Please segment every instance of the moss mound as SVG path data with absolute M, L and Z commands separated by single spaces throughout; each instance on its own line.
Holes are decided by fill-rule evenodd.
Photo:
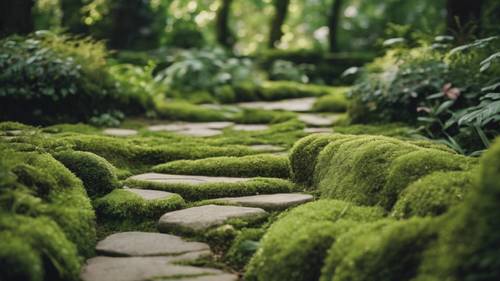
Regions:
M 346 202 L 331 200 L 322 200 L 300 206 L 282 215 L 269 229 L 262 239 L 260 247 L 249 264 L 245 280 L 271 281 L 276 280 L 315 280 L 319 279 L 322 262 L 327 251 L 338 236 L 352 228 L 356 223 L 376 220 L 383 216 L 383 211 L 377 208 L 369 207 L 358 207 Z
M 167 212 L 179 209 L 183 207 L 185 203 L 182 197 L 176 194 L 162 199 L 148 200 L 144 199 L 140 196 L 124 189 L 116 189 L 105 196 L 95 200 L 94 204 L 98 218 L 111 219 L 156 219 Z
M 82 180 L 88 194 L 93 197 L 106 194 L 119 186 L 116 174 L 114 172 L 115 168 L 105 159 L 99 156 L 89 152 L 73 151 L 67 151 L 54 154 L 55 158 L 62 163 L 78 177 Z
M 2 243 L 7 247 L 0 247 L 0 259 L 2 265 L 8 265 L 14 270 L 7 272 L 2 270 L 0 279 L 5 280 L 78 280 L 79 267 L 84 258 L 93 255 L 95 240 L 95 215 L 81 181 L 60 163 L 47 153 L 33 151 L 33 147 L 25 147 L 25 151 L 16 151 L 0 143 L 0 196 L 2 203 L 0 207 L 0 228 L 2 232 Z
M 414 134 L 413 129 L 401 123 L 391 123 L 387 124 L 372 124 L 368 125 L 362 124 L 352 124 L 344 126 L 335 126 L 334 130 L 338 133 L 344 134 L 359 135 L 378 135 L 391 137 L 402 138 L 409 138 Z
M 392 211 L 392 216 L 399 218 L 408 218 L 414 216 L 437 216 L 446 213 L 451 207 L 455 206 L 464 201 L 465 196 L 469 190 L 473 190 L 474 186 L 474 172 L 435 172 L 416 181 L 409 185 L 400 195 Z
M 329 251 L 332 256 L 327 259 L 328 262 L 336 261 L 339 263 L 334 265 L 328 264 L 329 268 L 335 267 L 333 278 L 329 279 L 325 277 L 321 280 L 329 280 L 342 281 L 346 280 L 355 281 L 372 281 L 381 280 L 393 281 L 410 280 L 416 276 L 426 248 L 434 242 L 437 237 L 437 226 L 435 221 L 431 219 L 414 218 L 409 220 L 393 222 L 383 227 L 371 227 L 367 233 L 356 236 L 353 242 L 348 249 L 337 249 Z M 336 256 L 339 254 L 343 256 Z
M 195 160 L 180 160 L 171 162 L 153 167 L 153 172 L 164 173 L 169 173 L 191 175 L 221 176 L 242 177 L 264 177 L 289 178 L 289 162 L 287 157 L 268 154 L 262 154 L 260 155 L 255 155 L 239 157 L 217 157 Z
M 321 97 L 317 99 L 313 106 L 313 111 L 320 112 L 332 112 L 339 113 L 346 112 L 349 104 L 349 102 L 346 96 L 346 89 L 341 87 L 338 91 L 333 94 L 326 95 Z
M 273 178 L 253 178 L 246 181 L 223 183 L 186 184 L 172 183 L 162 183 L 142 181 L 133 179 L 128 179 L 125 181 L 126 185 L 136 188 L 159 190 L 180 194 L 185 199 L 191 201 L 224 197 L 229 197 L 246 196 L 262 194 L 286 193 L 298 190 L 292 182 L 283 179 Z
M 242 230 L 236 237 L 232 243 L 224 258 L 227 263 L 233 267 L 239 270 L 243 269 L 244 267 L 249 261 L 258 248 L 260 240 L 265 233 L 265 229 L 259 228 L 248 228 Z

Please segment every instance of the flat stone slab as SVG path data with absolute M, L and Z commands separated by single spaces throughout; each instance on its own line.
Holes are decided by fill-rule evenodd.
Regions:
M 167 213 L 161 217 L 158 223 L 158 227 L 161 232 L 167 232 L 173 230 L 178 230 L 190 232 L 199 232 L 215 226 L 223 225 L 227 220 L 234 219 L 240 219 L 250 221 L 257 220 L 267 216 L 269 214 L 262 209 L 257 208 L 230 206 L 206 205 Z
M 233 130 L 242 131 L 260 131 L 269 129 L 269 127 L 268 125 L 256 124 L 237 124 L 232 127 Z
M 246 181 L 251 180 L 251 178 L 244 178 L 222 177 L 196 176 L 188 175 L 174 175 L 170 174 L 150 173 L 142 174 L 130 177 L 129 179 L 143 181 L 159 183 L 174 184 L 185 184 L 194 185 L 210 183 L 232 183 Z
M 207 137 L 214 136 L 222 134 L 221 130 L 235 124 L 232 122 L 213 122 L 191 123 L 185 122 L 181 123 L 162 124 L 150 126 L 148 129 L 151 131 L 156 132 L 166 131 L 191 136 L 203 137 Z
M 264 209 L 269 210 L 283 210 L 293 206 L 299 205 L 314 200 L 313 196 L 308 194 L 294 193 L 285 193 L 281 194 L 260 195 L 240 197 L 225 198 L 215 199 L 218 201 L 235 204 L 241 205 L 247 207 L 255 207 Z
M 322 126 L 331 126 L 338 118 L 338 116 L 334 115 L 330 115 L 310 114 L 299 114 L 298 119 L 308 125 L 313 126 L 321 127 Z
M 260 101 L 258 102 L 245 102 L 237 104 L 241 107 L 246 108 L 262 109 L 269 110 L 283 110 L 297 112 L 304 112 L 311 111 L 315 102 L 318 99 L 315 97 L 306 97 L 308 98 L 288 99 L 279 101 L 265 102 Z
M 334 131 L 330 128 L 305 128 L 304 131 L 306 133 L 312 134 L 315 133 L 331 133 Z
M 112 128 L 107 128 L 109 129 L 104 129 L 103 132 L 104 134 L 112 136 L 121 137 L 134 136 L 138 134 L 138 131 L 130 129 Z
M 238 280 L 238 276 L 237 275 L 229 274 L 222 274 L 218 275 L 209 275 L 197 277 L 189 277 L 185 278 L 175 279 L 175 281 L 236 281 Z
M 238 280 L 228 278 L 228 274 L 216 269 L 204 268 L 171 264 L 176 261 L 175 257 L 96 257 L 88 260 L 82 269 L 80 276 L 82 281 L 140 281 L 163 280 L 205 281 L 214 280 Z M 225 279 L 199 279 L 203 277 L 219 278 L 227 278 Z
M 198 242 L 191 242 L 183 240 L 181 237 L 167 234 L 147 232 L 123 232 L 110 235 L 96 245 L 96 252 L 101 255 L 114 256 L 171 256 L 194 252 L 198 252 L 205 251 L 206 254 L 209 254 L 210 249 L 207 244 Z
M 271 145 L 251 145 L 250 148 L 257 151 L 272 152 L 280 152 L 285 150 L 285 148 L 279 146 Z
M 140 196 L 141 197 L 145 200 L 152 200 L 163 199 L 176 195 L 175 193 L 166 192 L 164 191 L 150 190 L 144 189 L 128 188 L 124 188 L 125 190 L 133 193 Z

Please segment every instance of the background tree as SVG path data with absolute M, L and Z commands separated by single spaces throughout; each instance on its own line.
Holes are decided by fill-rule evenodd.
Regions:
M 62 13 L 61 23 L 63 27 L 67 29 L 69 33 L 79 34 L 88 33 L 88 28 L 83 22 L 83 18 L 82 9 L 84 5 L 84 0 L 64 0 L 60 2 L 60 6 Z
M 233 0 L 221 0 L 221 5 L 217 11 L 216 22 L 216 34 L 217 42 L 226 48 L 231 49 L 235 42 L 234 36 L 229 26 L 229 19 L 230 15 L 231 7 Z
M 337 41 L 338 27 L 340 20 L 341 11 L 343 2 L 343 0 L 334 0 L 331 6 L 331 8 L 330 13 L 328 18 L 329 38 L 329 47 L 331 52 L 338 52 L 339 50 L 338 42 Z
M 32 15 L 32 9 L 35 3 L 35 0 L 0 0 L 0 37 L 6 36 L 12 34 L 27 34 L 33 31 L 34 27 Z
M 290 3 L 290 0 L 274 0 L 273 5 L 274 3 L 275 13 L 273 19 L 272 17 L 271 25 L 269 41 L 269 48 L 275 48 L 280 41 L 283 35 L 282 26 L 286 19 L 288 12 L 288 7 Z
M 483 0 L 447 0 L 447 27 L 450 32 L 456 32 L 461 30 L 465 26 L 472 23 L 477 25 L 476 34 L 480 32 L 480 22 Z

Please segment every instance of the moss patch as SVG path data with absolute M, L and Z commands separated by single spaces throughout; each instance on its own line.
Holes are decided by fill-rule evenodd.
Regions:
M 153 172 L 164 173 L 169 173 L 189 175 L 223 176 L 238 177 L 266 177 L 289 178 L 289 163 L 287 157 L 268 154 L 255 155 L 239 157 L 218 157 L 195 160 L 180 160 L 171 162 L 153 167 Z
M 184 199 L 192 201 L 206 199 L 211 199 L 223 197 L 230 197 L 245 196 L 261 194 L 286 193 L 298 190 L 292 182 L 283 179 L 271 178 L 254 178 L 249 180 L 231 183 L 208 183 L 195 185 L 191 184 L 162 183 L 142 181 L 131 179 L 126 180 L 125 184 L 130 187 L 139 188 L 159 190 L 176 193 L 182 196 Z
M 381 209 L 369 207 L 358 207 L 345 202 L 333 200 L 321 200 L 303 205 L 283 214 L 269 229 L 262 239 L 260 247 L 250 262 L 245 276 L 246 280 L 272 281 L 277 280 L 318 280 L 320 273 L 321 265 L 327 251 L 337 236 L 346 231 L 358 222 L 371 221 L 381 218 L 384 214 Z
M 327 95 L 321 97 L 317 99 L 313 106 L 313 111 L 318 112 L 332 112 L 339 113 L 346 112 L 349 104 L 349 102 L 346 96 L 346 93 L 348 89 L 343 87 L 338 87 L 334 93 Z

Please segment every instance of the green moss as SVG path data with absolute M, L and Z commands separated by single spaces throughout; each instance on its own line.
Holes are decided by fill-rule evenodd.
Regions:
M 290 154 L 290 161 L 292 172 L 292 179 L 297 183 L 308 186 L 312 183 L 312 177 L 318 155 L 325 146 L 332 141 L 339 139 L 346 138 L 346 136 L 341 135 L 319 134 L 313 134 L 298 141 L 292 148 Z
M 324 96 L 322 95 L 334 94 L 338 91 L 337 88 L 326 86 L 319 85 L 305 84 L 289 81 L 267 81 L 258 88 L 258 97 L 262 100 L 272 101 L 273 100 L 278 100 L 294 98 L 311 97 Z
M 403 124 L 397 123 L 391 123 L 387 124 L 376 124 L 370 125 L 360 124 L 356 124 L 341 126 L 335 126 L 334 129 L 335 133 L 358 135 L 378 135 L 391 137 L 402 138 L 411 138 L 415 134 L 413 129 Z
M 241 111 L 235 114 L 230 119 L 230 120 L 240 124 L 259 124 L 278 123 L 287 121 L 296 118 L 297 114 L 291 112 L 283 111 L 275 111 L 260 109 L 242 109 Z
M 48 133 L 72 133 L 91 134 L 96 134 L 100 132 L 101 131 L 97 128 L 93 127 L 89 125 L 79 123 L 77 124 L 59 124 L 43 128 L 42 131 Z
M 346 92 L 348 88 L 341 87 L 337 88 L 335 93 L 323 96 L 317 99 L 313 106 L 313 111 L 318 112 L 332 112 L 339 113 L 346 112 L 348 107 L 349 103 L 346 96 Z
M 0 131 L 20 130 L 34 129 L 35 128 L 18 122 L 12 122 L 8 121 L 6 122 L 0 122 Z
M 195 160 L 180 160 L 171 162 L 153 167 L 153 172 L 164 173 L 169 173 L 189 175 L 223 176 L 238 177 L 266 177 L 289 178 L 289 163 L 287 157 L 268 154 L 255 155 L 239 157 L 217 157 Z
M 246 280 L 257 280 L 261 281 L 286 280 L 292 281 L 299 280 L 318 280 L 322 263 L 327 251 L 338 236 L 353 227 L 356 223 L 376 220 L 383 216 L 383 211 L 377 208 L 367 207 L 358 207 L 345 202 L 333 200 L 321 200 L 300 206 L 282 215 L 269 229 L 262 239 L 260 247 L 250 261 L 247 272 L 245 276 Z
M 448 213 L 446 217 L 446 224 L 441 225 L 437 246 L 429 250 L 426 261 L 421 270 L 421 280 L 497 280 L 500 275 L 500 255 L 498 251 L 500 247 L 500 211 L 498 207 L 500 203 L 500 139 L 497 138 L 494 143 L 481 159 L 477 188 L 471 190 L 464 203 Z
M 409 185 L 400 195 L 392 211 L 392 216 L 399 218 L 406 218 L 414 216 L 438 216 L 448 211 L 448 209 L 463 202 L 464 198 L 468 191 L 473 189 L 474 185 L 474 173 L 470 172 L 460 172 L 435 172 L 416 181 Z
M 193 201 L 195 200 L 210 199 L 222 197 L 228 197 L 245 196 L 261 194 L 286 193 L 297 190 L 296 186 L 292 183 L 286 180 L 274 178 L 252 178 L 251 180 L 229 183 L 208 183 L 193 185 L 195 184 L 162 183 L 142 181 L 130 179 L 125 181 L 126 185 L 137 188 L 161 190 L 169 192 L 177 193 L 187 200 Z
M 31 281 L 52 280 L 57 281 L 78 280 L 81 260 L 78 256 L 76 246 L 69 241 L 56 223 L 47 217 L 42 217 L 32 218 L 27 216 L 17 215 L 6 213 L 0 213 L 0 223 L 2 247 L 0 247 L 0 263 L 4 269 L 0 271 L 0 279 L 12 281 Z
M 350 246 L 347 252 L 333 250 L 329 253 L 333 255 L 342 254 L 342 257 L 329 257 L 328 261 L 339 261 L 335 266 L 333 278 L 324 280 L 341 281 L 348 280 L 352 281 L 385 280 L 389 281 L 412 280 L 417 274 L 418 269 L 422 261 L 424 250 L 434 242 L 437 236 L 437 226 L 436 222 L 430 219 L 414 218 L 409 220 L 393 222 L 383 227 L 375 227 L 365 234 L 358 235 Z
M 368 233 L 372 233 L 380 231 L 384 227 L 393 222 L 393 220 L 387 219 L 381 219 L 373 222 L 360 223 L 353 227 L 353 228 L 337 237 L 335 242 L 328 251 L 321 270 L 321 274 L 320 281 L 331 281 L 335 273 L 337 267 L 343 260 L 346 255 L 352 250 L 352 246 L 358 238 Z
M 133 219 L 158 218 L 166 212 L 176 210 L 182 208 L 185 203 L 182 197 L 176 194 L 163 199 L 147 200 L 136 194 L 124 189 L 116 189 L 105 196 L 95 200 L 94 205 L 98 217 L 109 219 Z
M 227 263 L 233 267 L 238 270 L 242 270 L 249 261 L 258 248 L 260 240 L 265 233 L 265 229 L 261 228 L 246 228 L 241 231 L 235 238 L 225 256 L 224 255 L 224 259 Z
M 171 120 L 194 121 L 194 122 L 211 121 L 223 121 L 228 119 L 228 116 L 222 112 L 186 102 L 176 101 L 163 101 L 156 103 L 156 114 L 161 118 Z
M 114 172 L 115 168 L 105 159 L 99 156 L 89 152 L 73 151 L 66 151 L 54 154 L 55 158 L 62 163 L 78 177 L 82 180 L 86 189 L 88 194 L 93 197 L 106 194 L 119 186 L 116 174 Z

